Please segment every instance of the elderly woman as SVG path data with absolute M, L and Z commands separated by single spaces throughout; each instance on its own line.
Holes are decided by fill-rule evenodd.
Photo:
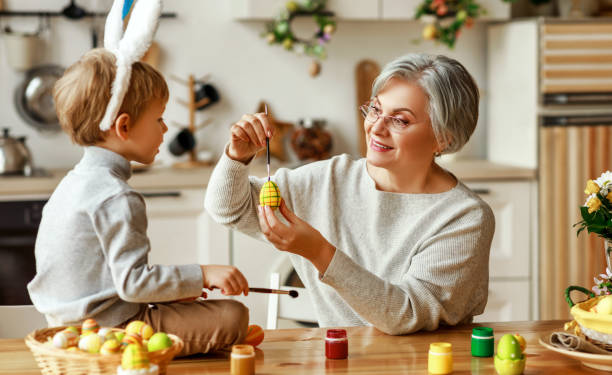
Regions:
M 278 215 L 272 208 L 258 206 L 259 191 L 265 180 L 248 176 L 250 159 L 264 147 L 266 136 L 273 136 L 273 129 L 265 114 L 246 115 L 231 128 L 230 141 L 211 177 L 206 198 L 206 207 L 213 219 L 251 235 L 265 238 L 280 250 L 288 252 L 299 276 L 311 293 L 320 326 L 344 326 L 371 325 L 389 334 L 404 334 L 423 329 L 434 330 L 441 324 L 452 325 L 471 321 L 472 317 L 482 313 L 487 302 L 489 250 L 494 230 L 494 217 L 489 206 L 455 177 L 435 162 L 436 155 L 458 151 L 468 141 L 477 124 L 479 95 L 475 81 L 460 63 L 448 57 L 410 54 L 389 63 L 375 81 L 370 103 L 361 108 L 368 147 L 366 158 L 355 160 L 349 155 L 341 155 L 292 170 L 279 169 L 272 179 L 280 188 L 283 199 Z

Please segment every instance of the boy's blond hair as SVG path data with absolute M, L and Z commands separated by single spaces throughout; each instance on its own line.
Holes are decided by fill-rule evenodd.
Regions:
M 116 73 L 115 55 L 102 47 L 90 51 L 66 70 L 63 76 L 56 82 L 53 93 L 58 117 L 62 127 L 70 136 L 73 142 L 84 146 L 95 144 L 104 140 L 104 132 L 100 130 L 99 125 L 104 115 L 111 96 L 111 86 Z M 167 84 L 161 73 L 151 66 L 142 62 L 137 62 L 132 65 L 132 70 L 129 87 L 119 113 L 128 113 L 133 121 L 137 121 L 143 110 L 155 99 L 167 102 L 169 94 Z

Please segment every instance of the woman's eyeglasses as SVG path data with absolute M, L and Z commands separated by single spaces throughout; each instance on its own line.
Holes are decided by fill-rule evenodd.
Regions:
M 402 132 L 409 127 L 410 123 L 396 117 L 391 116 L 383 115 L 380 110 L 372 105 L 363 105 L 359 107 L 362 115 L 367 122 L 372 123 L 376 122 L 379 118 L 383 118 L 384 122 L 388 128 L 392 131 L 397 132 Z

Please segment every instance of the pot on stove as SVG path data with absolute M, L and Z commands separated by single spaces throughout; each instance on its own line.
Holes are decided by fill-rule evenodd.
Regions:
M 25 143 L 25 137 L 14 138 L 9 135 L 9 129 L 4 127 L 2 136 L 0 136 L 0 175 L 21 175 L 30 176 L 32 173 L 32 161 L 31 154 Z

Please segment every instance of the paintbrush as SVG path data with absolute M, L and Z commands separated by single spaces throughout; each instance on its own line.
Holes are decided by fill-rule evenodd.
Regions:
M 249 288 L 249 292 L 263 293 L 282 294 L 286 294 L 294 298 L 298 297 L 299 293 L 295 290 L 280 290 L 276 289 L 260 288 Z
M 269 141 L 269 137 L 266 135 L 267 160 L 267 167 L 268 181 L 270 181 L 270 152 Z M 265 104 L 265 112 L 266 116 L 268 115 L 267 106 L 267 104 Z

